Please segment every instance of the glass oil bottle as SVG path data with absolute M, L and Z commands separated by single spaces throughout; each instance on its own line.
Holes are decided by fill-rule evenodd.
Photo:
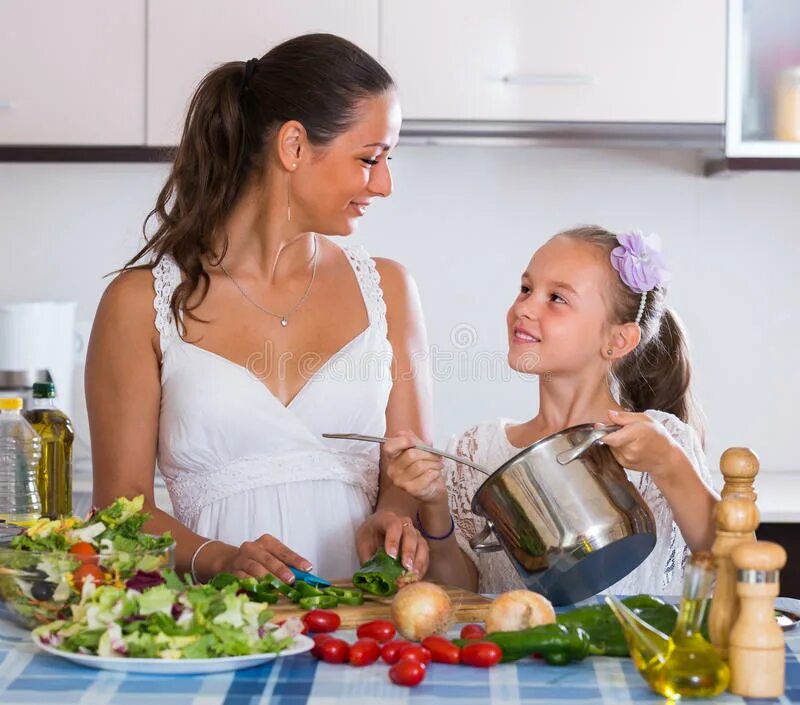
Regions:
M 726 689 L 730 681 L 730 670 L 718 651 L 701 635 L 701 626 L 711 591 L 714 572 L 712 555 L 706 552 L 693 554 L 687 566 L 682 599 L 675 629 L 669 637 L 650 626 L 615 597 L 606 597 L 607 602 L 621 623 L 634 663 L 642 676 L 657 693 L 672 699 L 716 696 Z
M 72 452 L 74 433 L 70 419 L 55 406 L 55 386 L 51 383 L 35 383 L 33 387 L 33 398 L 32 407 L 23 413 L 25 417 L 42 439 L 42 454 L 38 465 L 37 484 L 42 507 L 41 512 L 43 516 L 53 519 L 67 517 L 72 514 Z

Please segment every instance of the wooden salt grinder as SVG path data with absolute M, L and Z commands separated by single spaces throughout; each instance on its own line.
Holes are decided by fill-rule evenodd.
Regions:
M 760 467 L 759 460 L 755 452 L 748 448 L 734 448 L 726 449 L 722 455 L 720 461 L 720 469 L 725 481 L 721 494 L 722 498 L 734 495 L 755 502 L 757 497 L 753 487 L 754 481 Z
M 779 591 L 779 571 L 785 565 L 787 557 L 784 549 L 778 544 L 765 541 L 744 542 L 734 547 L 731 556 L 737 571 L 737 593 L 740 600 L 739 615 L 730 632 L 729 655 L 729 664 L 731 671 L 730 691 L 741 696 L 757 698 L 777 698 L 783 694 L 785 679 L 785 646 L 784 635 L 774 616 L 774 600 Z
M 727 657 L 730 630 L 739 613 L 739 599 L 736 592 L 736 569 L 731 559 L 731 552 L 734 547 L 744 542 L 755 542 L 754 532 L 759 523 L 759 514 L 755 502 L 735 496 L 730 496 L 720 500 L 715 509 L 716 536 L 712 549 L 716 566 L 716 583 L 709 613 L 709 632 L 711 641 L 720 652 L 723 658 Z

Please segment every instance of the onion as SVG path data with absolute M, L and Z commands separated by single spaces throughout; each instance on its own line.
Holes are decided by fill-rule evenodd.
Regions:
M 486 618 L 486 633 L 501 631 L 517 631 L 532 627 L 556 622 L 555 612 L 551 603 L 543 596 L 537 593 L 526 590 L 514 590 L 499 595 L 490 606 Z
M 393 599 L 391 606 L 392 619 L 402 636 L 410 640 L 419 641 L 434 633 L 446 631 L 450 624 L 453 611 L 451 600 L 446 592 L 437 585 L 424 581 L 410 584 L 400 589 Z

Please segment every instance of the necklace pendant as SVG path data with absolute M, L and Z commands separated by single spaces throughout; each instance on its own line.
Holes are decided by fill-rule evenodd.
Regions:
M 287 316 L 282 316 L 280 320 L 280 323 L 282 327 L 286 327 L 288 325 L 288 321 L 286 317 Z

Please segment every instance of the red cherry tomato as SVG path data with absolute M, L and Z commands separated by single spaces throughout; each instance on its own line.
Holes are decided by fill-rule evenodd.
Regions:
M 458 664 L 460 661 L 460 648 L 444 637 L 437 635 L 433 635 L 426 638 L 421 642 L 422 646 L 429 651 L 434 662 L 450 664 Z
M 311 610 L 303 616 L 302 620 L 310 632 L 321 633 L 333 632 L 340 626 L 341 620 L 338 614 L 334 612 L 325 610 Z
M 314 642 L 314 646 L 311 651 L 311 654 L 316 658 L 322 660 L 322 655 L 321 646 L 324 642 L 329 640 L 333 638 L 328 634 L 317 634 L 312 637 Z
M 372 638 L 365 637 L 359 639 L 350 646 L 349 657 L 350 664 L 357 667 L 369 665 L 377 661 L 380 655 L 381 649 L 378 641 Z
M 309 630 L 308 625 L 303 622 L 303 627 L 301 632 L 300 633 L 306 635 L 304 634 L 308 634 Z M 275 623 L 279 626 L 282 626 L 286 621 L 287 620 L 282 620 Z
M 348 661 L 349 655 L 349 647 L 348 643 L 341 639 L 331 637 L 320 644 L 319 647 L 321 658 L 325 663 L 344 663 Z
M 374 639 L 380 643 L 384 643 L 393 639 L 396 633 L 396 628 L 390 621 L 384 620 L 376 620 L 360 625 L 357 630 L 357 636 L 360 638 L 370 638 Z
M 389 676 L 391 681 L 397 685 L 409 687 L 413 687 L 417 685 L 424 679 L 426 671 L 426 666 L 422 663 L 411 660 L 403 660 L 392 666 L 389 670 Z
M 488 667 L 493 666 L 501 660 L 502 656 L 502 651 L 498 645 L 491 642 L 477 642 L 466 644 L 461 650 L 461 663 L 469 666 L 482 667 Z
M 103 572 L 98 566 L 88 563 L 84 563 L 76 569 L 73 575 L 73 579 L 75 586 L 78 590 L 81 590 L 84 582 L 87 577 L 92 576 L 96 584 L 99 585 L 103 583 L 105 579 Z
M 381 655 L 384 662 L 391 665 L 395 664 L 399 659 L 399 649 L 411 643 L 404 640 L 393 640 L 386 643 L 382 646 Z
M 418 644 L 410 643 L 399 648 L 398 653 L 398 661 L 407 660 L 414 660 L 427 666 L 431 661 L 431 652 L 426 648 Z
M 468 640 L 481 640 L 485 637 L 486 633 L 485 629 L 480 624 L 467 624 L 462 629 L 460 633 L 460 638 Z
M 87 562 L 96 563 L 97 552 L 93 545 L 87 542 L 78 542 L 70 547 L 69 553 L 79 560 L 85 563 Z

